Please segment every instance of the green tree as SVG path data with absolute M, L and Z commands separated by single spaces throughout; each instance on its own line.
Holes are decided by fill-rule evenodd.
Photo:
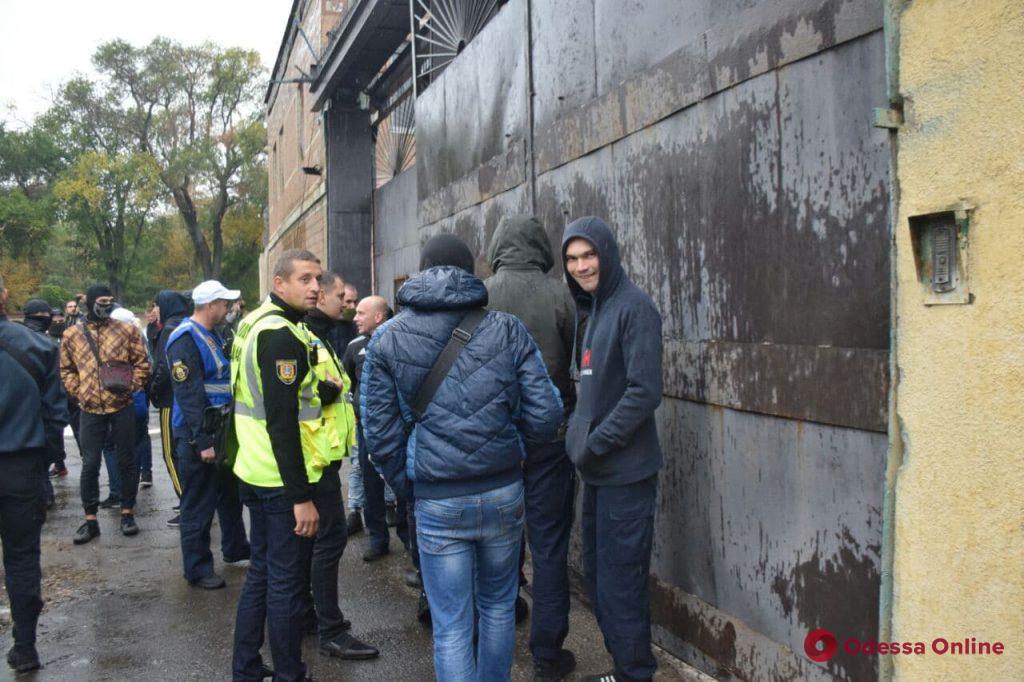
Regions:
M 158 38 L 141 49 L 119 39 L 100 46 L 93 58 L 96 68 L 108 81 L 110 90 L 123 94 L 124 123 L 142 151 L 149 153 L 158 165 L 159 177 L 176 208 L 195 251 L 204 278 L 221 278 L 225 248 L 224 221 L 232 207 L 241 201 L 255 171 L 263 175 L 265 134 L 260 107 L 260 96 L 265 74 L 257 52 L 213 45 L 185 46 L 165 38 Z
M 159 188 L 159 172 L 151 157 L 144 153 L 126 151 L 116 152 L 89 151 L 80 155 L 56 183 L 54 192 L 65 220 L 92 235 L 98 248 L 97 259 L 104 265 L 106 278 L 115 296 L 121 298 L 129 284 L 140 246 L 157 199 Z
M 57 175 L 64 166 L 64 160 L 58 147 L 43 125 L 37 124 L 24 131 L 10 130 L 0 122 L 0 253 L 13 258 L 37 256 L 45 243 L 53 215 L 53 204 L 50 190 Z

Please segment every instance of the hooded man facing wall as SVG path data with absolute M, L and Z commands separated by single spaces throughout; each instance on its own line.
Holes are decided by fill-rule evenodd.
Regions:
M 574 468 L 565 453 L 564 428 L 550 442 L 533 445 L 524 465 L 524 477 L 527 538 L 533 559 L 534 609 L 531 625 L 530 647 L 535 669 L 535 681 L 559 680 L 573 671 L 576 664 L 574 654 L 561 648 L 568 633 L 570 600 L 567 565 L 575 492 Z M 575 306 L 569 291 L 561 281 L 547 276 L 555 261 L 549 238 L 539 220 L 533 216 L 513 215 L 502 218 L 491 240 L 487 256 L 494 275 L 485 281 L 490 309 L 513 314 L 522 321 L 540 349 L 544 362 L 568 412 L 574 402 L 574 389 L 570 377 L 570 366 L 575 320 Z

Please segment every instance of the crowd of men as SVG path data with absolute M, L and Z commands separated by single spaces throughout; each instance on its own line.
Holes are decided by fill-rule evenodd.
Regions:
M 120 508 L 119 532 L 130 537 L 139 533 L 134 514 L 137 490 L 153 483 L 148 428 L 149 404 L 159 410 L 162 458 L 180 502 L 168 524 L 179 528 L 184 579 L 201 590 L 225 587 L 210 549 L 213 517 L 219 518 L 222 561 L 248 566 L 235 617 L 232 670 L 237 681 L 310 679 L 302 657 L 302 635 L 317 633 L 321 654 L 356 660 L 377 657 L 379 649 L 358 639 L 339 605 L 339 565 L 350 534 L 367 529 L 366 562 L 390 553 L 390 525 L 410 555 L 407 584 L 422 589 L 416 615 L 432 627 L 436 677 L 446 681 L 510 679 L 517 620 L 529 615 L 520 595 L 526 543 L 533 559 L 533 608 L 529 643 L 536 681 L 562 680 L 576 669 L 575 654 L 563 647 L 569 630 L 568 552 L 577 488 L 582 480 L 582 555 L 586 586 L 615 669 L 588 680 L 650 680 L 654 673 L 647 588 L 661 452 L 653 414 L 661 399 L 661 319 L 651 300 L 624 273 L 613 233 L 601 219 L 586 216 L 567 225 L 560 244 L 565 283 L 548 276 L 556 260 L 543 224 L 531 216 L 506 216 L 495 231 L 485 258 L 493 274 L 484 282 L 475 275 L 477 258 L 457 236 L 438 233 L 421 248 L 420 270 L 396 294 L 397 316 L 379 295 L 365 298 L 309 251 L 287 250 L 275 264 L 268 297 L 248 313 L 238 291 L 209 279 L 187 293 L 161 291 L 141 322 L 115 302 L 110 288 L 96 284 L 61 312 L 36 299 L 25 304 L 23 325 L 6 318 L 7 292 L 0 277 L 0 533 L 14 628 L 8 664 L 20 672 L 40 667 L 35 645 L 40 596 L 40 530 L 53 495 L 50 479 L 66 475 L 63 429 L 70 423 L 82 460 L 80 489 L 84 518 L 72 540 L 81 546 L 100 536 L 99 507 Z M 100 501 L 98 472 L 106 461 L 111 493 Z M 349 461 L 347 509 L 339 471 Z M 273 661 L 265 662 L 259 652 L 266 639 Z

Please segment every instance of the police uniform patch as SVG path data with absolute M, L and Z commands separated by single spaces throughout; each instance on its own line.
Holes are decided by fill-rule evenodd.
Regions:
M 275 365 L 278 379 L 283 383 L 287 385 L 293 384 L 296 379 L 297 373 L 297 360 L 277 360 Z
M 179 383 L 186 381 L 189 375 L 189 367 L 181 360 L 177 360 L 172 365 L 171 372 L 173 380 Z

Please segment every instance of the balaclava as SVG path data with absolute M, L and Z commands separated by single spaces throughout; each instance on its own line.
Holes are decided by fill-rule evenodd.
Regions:
M 105 321 L 109 319 L 114 307 L 113 303 L 103 306 L 97 305 L 96 300 L 101 297 L 109 296 L 113 295 L 111 290 L 106 284 L 94 284 L 87 289 L 86 294 L 86 300 L 87 316 L 90 321 Z
M 25 303 L 23 309 L 25 326 L 35 331 L 42 333 L 46 332 L 49 328 L 52 322 L 52 310 L 49 304 L 45 301 L 41 299 L 31 299 Z

